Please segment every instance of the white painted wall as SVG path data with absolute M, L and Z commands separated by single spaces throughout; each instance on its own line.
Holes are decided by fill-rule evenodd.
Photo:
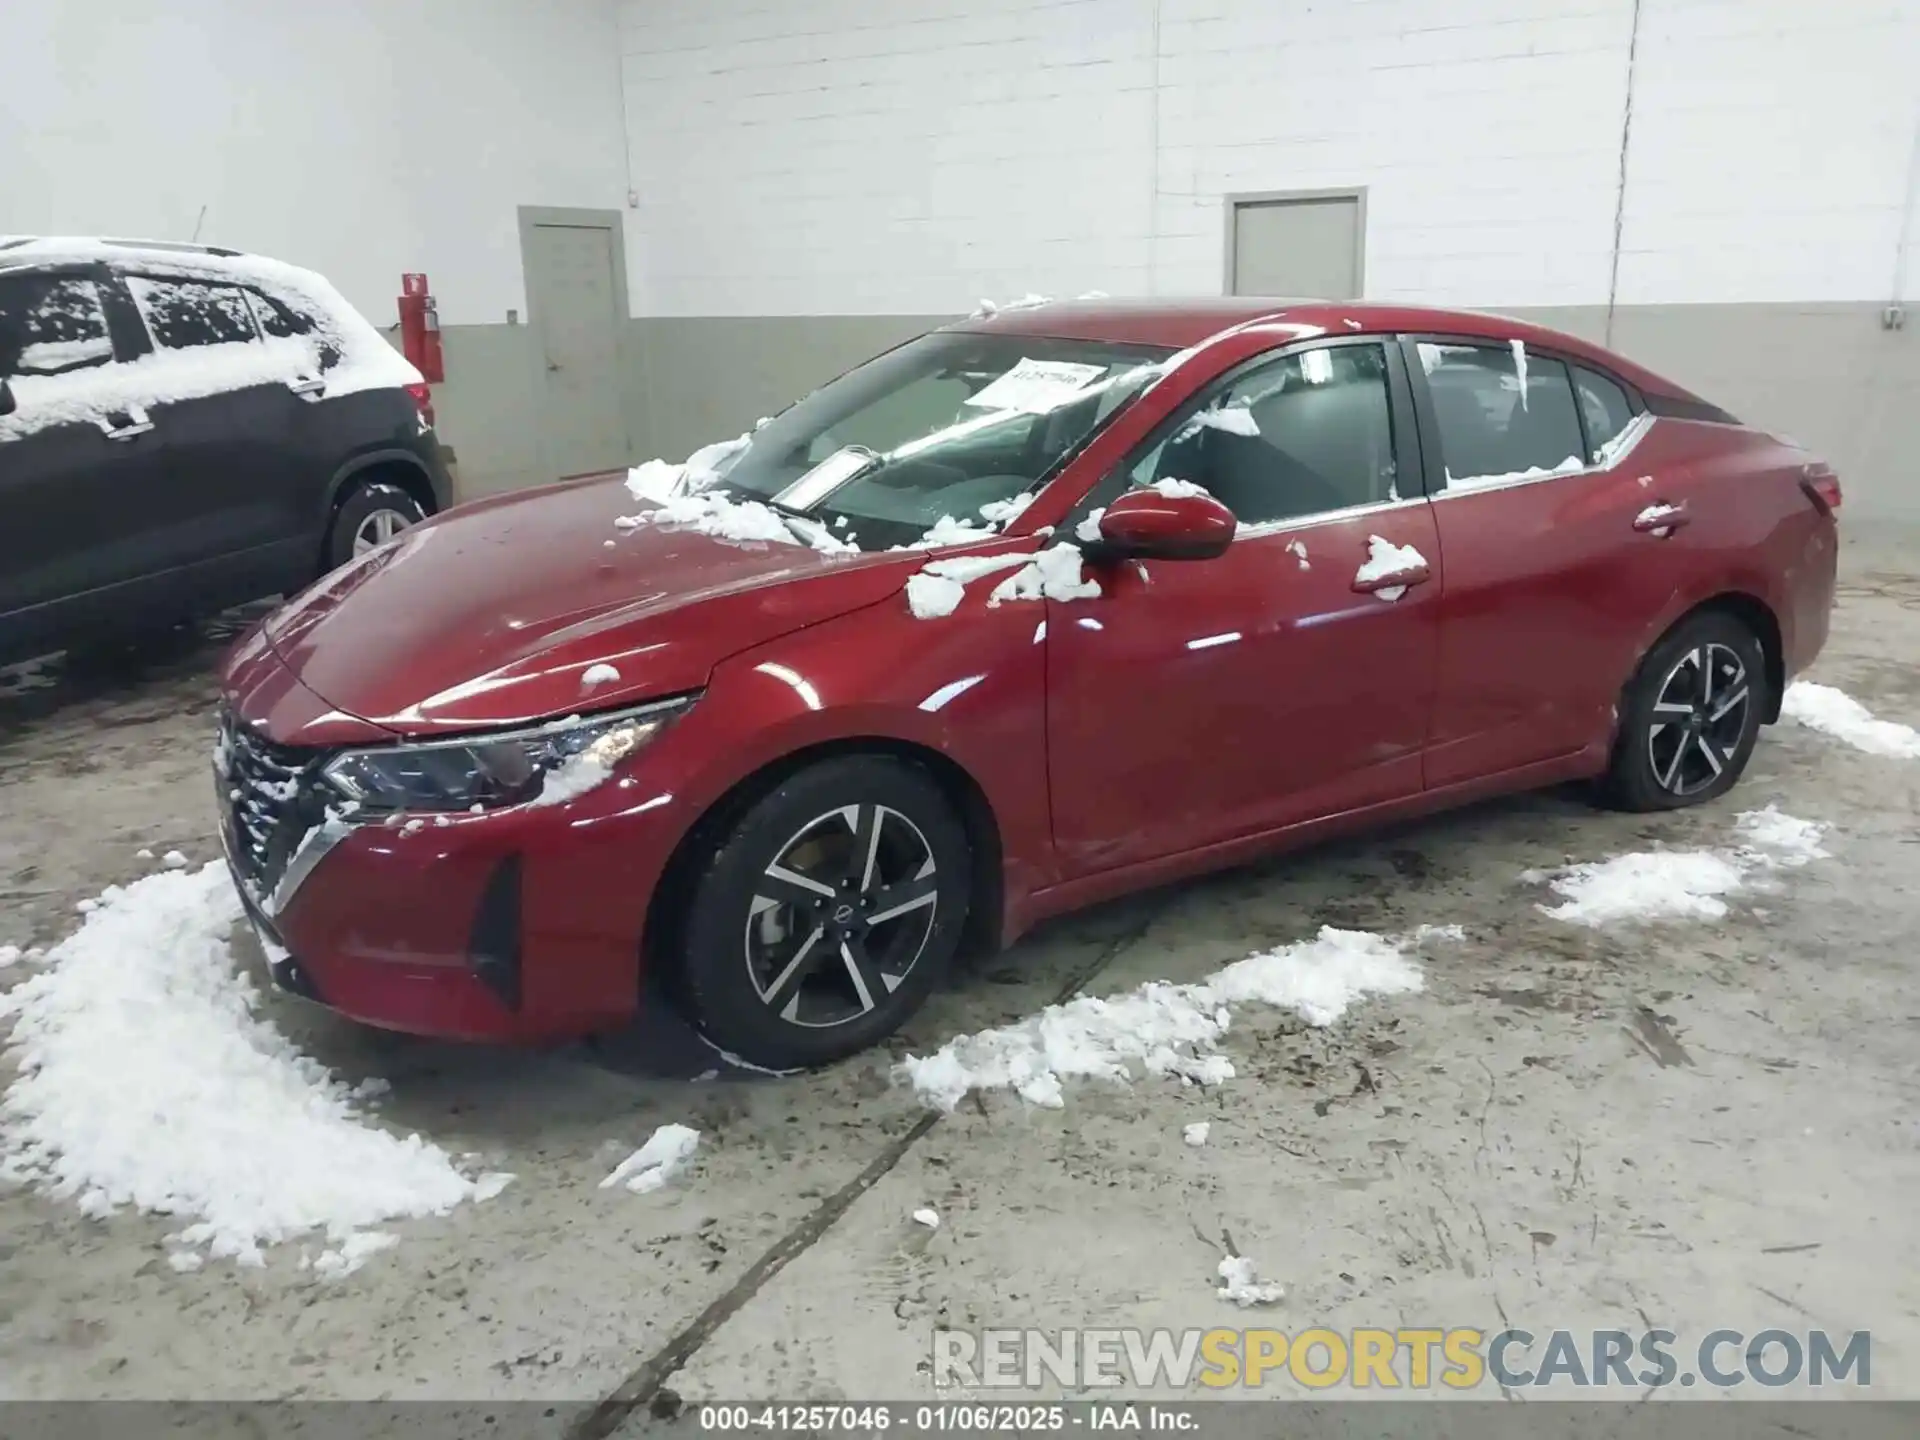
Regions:
M 637 314 L 943 313 L 1023 291 L 1218 292 L 1224 272 L 1224 196 L 1233 192 L 1368 186 L 1368 296 L 1496 306 L 1605 304 L 1610 282 L 1634 0 L 888 0 L 622 0 L 620 33 L 633 179 L 643 203 L 628 225 L 630 282 Z M 1899 0 L 1642 0 L 1618 303 L 1889 299 L 1920 106 L 1920 4 Z
M 0 233 L 71 233 L 190 239 L 257 251 L 322 270 L 377 323 L 391 325 L 402 271 L 429 272 L 445 324 L 503 322 L 509 307 L 525 311 L 516 206 L 623 207 L 626 192 L 613 0 L 166 0 L 15 0 L 0 27 Z

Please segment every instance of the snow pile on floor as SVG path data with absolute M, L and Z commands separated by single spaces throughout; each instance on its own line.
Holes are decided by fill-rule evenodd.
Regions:
M 940 1218 L 937 1211 L 929 1207 L 922 1207 L 913 1211 L 912 1216 L 913 1221 L 929 1229 L 937 1229 L 940 1224 Z
M 1398 546 L 1377 535 L 1369 535 L 1368 540 L 1369 554 L 1355 574 L 1354 583 L 1358 587 L 1404 575 L 1410 577 L 1424 570 L 1427 563 L 1424 556 L 1413 545 Z M 1397 600 L 1407 589 L 1406 584 L 1388 584 L 1371 592 L 1384 601 Z
M 1183 1127 L 1183 1139 L 1185 1144 L 1192 1147 L 1204 1146 L 1208 1140 L 1210 1132 L 1210 1122 L 1201 1121 L 1187 1124 Z
M 1901 723 L 1876 719 L 1866 708 L 1838 688 L 1802 681 L 1789 684 L 1782 698 L 1782 717 L 1822 732 L 1866 753 L 1905 759 L 1920 759 L 1920 731 Z
M 951 1112 L 971 1090 L 1012 1089 L 1031 1103 L 1055 1109 L 1064 1105 L 1062 1082 L 1083 1077 L 1127 1082 L 1136 1066 L 1153 1075 L 1179 1075 L 1191 1083 L 1216 1084 L 1234 1077 L 1233 1065 L 1215 1048 L 1230 1026 L 1234 1007 L 1255 1002 L 1293 1010 L 1313 1026 L 1328 1026 L 1365 996 L 1415 992 L 1423 987 L 1421 972 L 1397 940 L 1370 933 L 1323 927 L 1314 938 L 1253 955 L 1193 985 L 1154 981 L 1117 996 L 1077 998 L 1006 1026 L 954 1039 L 930 1056 L 905 1058 L 898 1071 L 926 1104 Z
M 675 1123 L 659 1127 L 642 1147 L 634 1152 L 599 1183 L 603 1190 L 620 1184 L 632 1193 L 649 1193 L 663 1187 L 686 1169 L 698 1147 L 701 1132 L 687 1126 Z
M 1253 1261 L 1246 1256 L 1228 1255 L 1220 1261 L 1216 1271 L 1222 1282 L 1216 1292 L 1217 1296 L 1246 1308 L 1274 1304 L 1284 1298 L 1284 1287 L 1278 1283 L 1260 1281 Z
M 1627 921 L 1723 918 L 1728 912 L 1726 897 L 1752 885 L 1758 874 L 1776 867 L 1797 867 L 1828 854 L 1820 843 L 1827 827 L 1789 815 L 1772 806 L 1736 817 L 1736 831 L 1742 843 L 1730 848 L 1637 852 L 1548 872 L 1528 871 L 1521 878 L 1530 883 L 1546 882 L 1562 899 L 1559 905 L 1540 907 L 1548 916 L 1569 922 L 1597 927 Z
M 355 1236 L 385 1220 L 436 1214 L 498 1194 L 510 1176 L 464 1176 L 437 1146 L 375 1128 L 359 1112 L 355 1092 L 254 1013 L 257 993 L 237 971 L 225 940 L 242 909 L 224 867 L 212 864 L 197 871 L 163 871 L 106 892 L 78 931 L 47 953 L 48 968 L 0 997 L 0 1012 L 16 1018 L 7 1046 L 21 1070 L 0 1103 L 0 1178 L 32 1182 L 97 1219 L 124 1205 L 193 1221 L 173 1237 L 180 1269 L 198 1268 L 198 1253 L 260 1266 L 263 1247 L 321 1230 L 342 1257 L 320 1268 L 341 1274 L 378 1245 Z

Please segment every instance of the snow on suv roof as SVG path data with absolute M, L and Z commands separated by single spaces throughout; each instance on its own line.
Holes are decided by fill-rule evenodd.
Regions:
M 160 278 L 194 279 L 248 286 L 276 299 L 311 325 L 304 334 L 288 339 L 143 356 L 118 362 L 86 385 L 84 395 L 48 399 L 35 416 L 23 402 L 18 413 L 0 419 L 0 431 L 15 432 L 80 415 L 154 404 L 256 383 L 282 365 L 287 356 L 267 353 L 293 345 L 309 352 L 308 363 L 325 368 L 328 394 L 421 384 L 422 376 L 322 275 L 284 262 L 221 248 L 169 242 L 78 237 L 0 236 L 0 278 L 65 266 L 100 265 Z M 32 377 L 21 377 L 14 386 L 22 401 L 31 398 Z

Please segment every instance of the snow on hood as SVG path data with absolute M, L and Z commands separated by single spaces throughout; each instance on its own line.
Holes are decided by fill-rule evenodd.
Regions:
M 457 508 L 407 532 L 328 577 L 268 619 L 260 634 L 300 683 L 340 713 L 404 734 L 531 722 L 579 710 L 589 672 L 595 709 L 698 689 L 726 656 L 898 593 L 906 579 L 895 555 L 828 555 L 802 543 L 736 542 L 686 527 L 651 522 L 620 533 L 611 525 L 626 496 L 618 478 L 598 478 L 509 495 Z
M 92 421 L 106 426 L 113 416 L 277 380 L 324 373 L 327 397 L 422 383 L 422 376 L 323 276 L 300 267 L 254 255 L 220 255 L 192 249 L 150 248 L 89 238 L 52 237 L 10 245 L 0 236 L 0 260 L 6 268 L 73 261 L 138 266 L 144 274 L 250 285 L 279 299 L 314 323 L 309 335 L 197 348 L 191 351 L 159 351 L 132 361 L 50 376 L 16 376 L 11 383 L 18 409 L 0 420 L 0 442 L 57 424 Z M 331 368 L 320 371 L 321 348 L 330 346 L 340 357 Z

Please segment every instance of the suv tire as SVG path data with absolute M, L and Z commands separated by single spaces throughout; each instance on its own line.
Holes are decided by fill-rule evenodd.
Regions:
M 417 499 L 399 485 L 376 481 L 353 486 L 337 508 L 328 536 L 324 565 L 325 572 L 337 569 L 363 551 L 425 520 L 427 512 Z

